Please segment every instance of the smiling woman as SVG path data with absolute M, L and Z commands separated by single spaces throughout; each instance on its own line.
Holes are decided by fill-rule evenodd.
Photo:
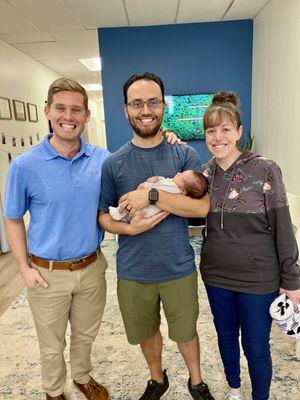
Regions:
M 255 155 L 248 151 L 240 151 L 236 145 L 242 134 L 242 126 L 237 97 L 234 93 L 219 93 L 214 96 L 212 105 L 207 108 L 203 120 L 206 131 L 206 145 L 214 157 L 204 168 L 204 174 L 209 179 L 211 208 L 207 218 L 201 258 L 200 269 L 206 288 L 218 337 L 219 348 L 229 388 L 226 400 L 244 400 L 240 387 L 240 360 L 239 331 L 241 331 L 243 350 L 248 362 L 253 399 L 260 400 L 268 399 L 272 373 L 269 339 L 272 319 L 269 314 L 269 307 L 280 289 L 297 305 L 300 299 L 300 270 L 297 264 L 298 254 L 296 242 L 291 224 L 288 206 L 280 169 L 275 162 Z
M 204 115 L 203 122 L 206 133 L 206 142 L 208 150 L 218 159 L 219 165 L 226 169 L 236 160 L 241 153 L 236 146 L 237 141 L 241 138 L 243 130 L 242 124 L 237 105 L 238 104 L 237 97 L 232 93 L 223 94 L 219 93 L 214 96 L 213 101 L 214 107 L 210 107 Z M 227 102 L 226 112 L 220 105 L 225 102 Z

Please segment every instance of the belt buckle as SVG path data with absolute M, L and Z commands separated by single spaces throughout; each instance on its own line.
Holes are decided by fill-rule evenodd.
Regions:
M 75 259 L 70 262 L 69 263 L 69 270 L 73 272 L 74 271 L 73 266 L 74 265 L 76 265 L 82 263 L 83 259 L 81 258 L 77 259 Z

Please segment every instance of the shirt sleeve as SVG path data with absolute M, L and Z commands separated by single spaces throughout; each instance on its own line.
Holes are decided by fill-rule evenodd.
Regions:
M 108 157 L 104 162 L 102 170 L 101 189 L 99 205 L 99 210 L 105 212 L 109 212 L 109 205 L 114 207 L 118 206 L 118 199 L 117 194 L 115 188 L 114 177 L 112 165 L 110 157 Z
M 26 178 L 25 174 L 21 175 L 21 168 L 16 161 L 13 161 L 9 169 L 7 177 L 5 194 L 4 203 L 4 217 L 16 219 L 22 218 L 23 216 L 29 208 L 30 203 L 30 199 L 26 187 Z
M 183 171 L 188 170 L 193 170 L 195 171 L 202 172 L 201 167 L 201 163 L 200 158 L 196 150 L 193 148 L 189 146 L 187 146 L 186 156 L 184 162 Z
M 281 170 L 275 162 L 269 160 L 269 164 L 266 170 L 266 174 L 263 188 L 266 206 L 266 210 L 270 228 L 275 242 L 279 262 L 281 269 L 281 287 L 287 290 L 296 290 L 300 288 L 300 269 L 297 263 L 299 255 L 288 206 L 286 193 L 282 178 Z

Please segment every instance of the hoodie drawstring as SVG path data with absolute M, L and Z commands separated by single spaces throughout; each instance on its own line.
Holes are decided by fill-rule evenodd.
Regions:
M 210 194 L 212 194 L 213 186 L 215 175 L 216 168 L 216 164 L 214 164 L 212 175 L 212 178 L 210 186 Z M 204 233 L 206 238 L 207 236 L 207 232 L 208 228 L 207 227 L 208 223 L 208 219 L 206 215 L 205 222 L 205 229 Z
M 221 220 L 220 225 L 222 231 L 224 227 L 224 209 L 226 201 L 227 196 L 229 191 L 232 180 L 235 170 L 235 165 L 230 176 L 230 179 L 225 193 L 222 201 L 221 210 Z
M 221 208 L 221 214 L 220 227 L 222 231 L 224 228 L 224 209 L 226 201 L 227 196 L 230 189 L 230 187 L 233 177 L 235 170 L 235 165 L 230 176 L 230 179 L 222 201 Z M 214 166 L 212 174 L 212 178 L 210 188 L 210 192 L 212 196 L 213 189 L 213 186 L 215 177 L 216 169 L 216 164 L 214 164 Z M 208 232 L 207 223 L 207 216 L 205 219 L 205 238 L 207 235 L 207 230 Z

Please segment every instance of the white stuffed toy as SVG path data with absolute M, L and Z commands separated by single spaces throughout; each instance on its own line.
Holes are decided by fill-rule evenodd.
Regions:
M 300 339 L 300 304 L 297 305 L 299 306 L 295 309 L 292 302 L 286 295 L 287 294 L 282 294 L 273 301 L 270 307 L 270 314 L 276 324 L 279 326 L 280 330 L 290 337 L 294 339 Z

